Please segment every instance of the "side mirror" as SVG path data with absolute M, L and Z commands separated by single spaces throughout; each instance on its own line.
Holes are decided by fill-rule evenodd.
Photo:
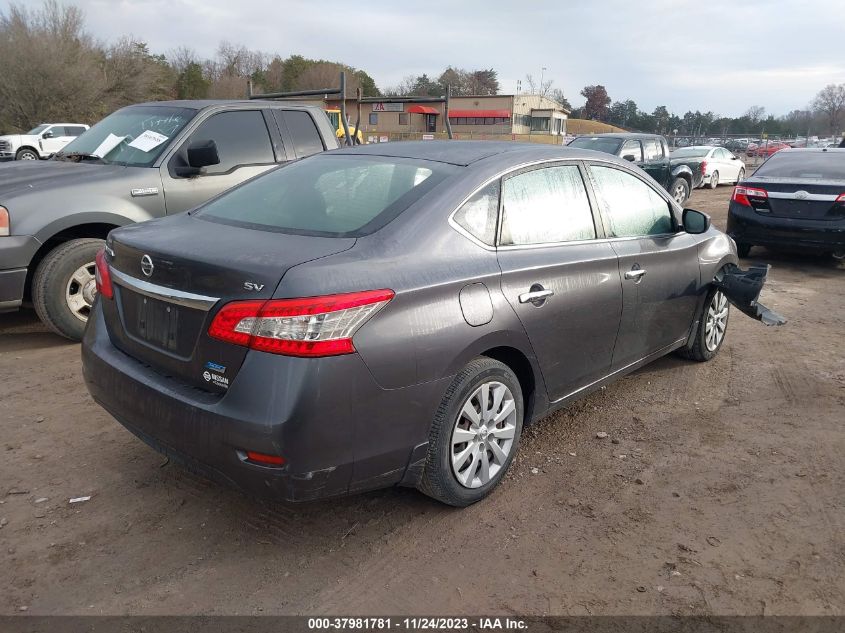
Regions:
M 54 137 L 52 136 L 54 136 L 52 131 L 47 131 L 42 134 L 42 138 L 45 139 L 49 139 Z
M 199 169 L 212 165 L 220 164 L 218 152 L 216 144 L 212 139 L 207 141 L 199 141 L 191 144 L 187 150 L 188 164 L 192 167 Z
M 738 157 L 734 155 L 732 155 L 731 158 L 733 160 L 738 160 Z
M 187 151 L 187 166 L 177 166 L 174 170 L 176 175 L 182 177 L 200 176 L 202 168 L 220 163 L 219 156 L 216 144 L 212 139 L 205 141 L 197 141 L 188 146 Z
M 682 223 L 685 231 L 690 234 L 701 234 L 707 231 L 711 225 L 711 218 L 706 214 L 696 210 L 687 208 L 683 210 Z
M 636 158 L 635 155 L 631 154 L 627 154 L 623 156 L 623 159 L 631 162 L 635 162 Z

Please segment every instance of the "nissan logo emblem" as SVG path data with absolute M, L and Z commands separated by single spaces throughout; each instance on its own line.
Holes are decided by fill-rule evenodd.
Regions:
M 145 276 L 150 277 L 154 270 L 154 265 L 150 256 L 146 254 L 144 254 L 141 259 L 141 271 Z

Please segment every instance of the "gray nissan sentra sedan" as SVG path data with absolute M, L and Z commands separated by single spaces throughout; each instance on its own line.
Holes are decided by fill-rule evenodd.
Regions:
M 507 143 L 449 141 L 371 145 L 316 155 L 255 178 L 188 213 L 114 230 L 97 259 L 98 297 L 85 334 L 82 351 L 85 380 L 93 398 L 138 437 L 192 470 L 245 489 L 294 501 L 397 485 L 414 486 L 449 505 L 464 506 L 483 498 L 501 480 L 517 450 L 523 425 L 671 351 L 702 362 L 716 356 L 725 337 L 730 303 L 768 324 L 783 320 L 756 302 L 767 268 L 740 271 L 734 243 L 698 211 L 680 209 L 657 183 L 622 159 L 586 150 Z

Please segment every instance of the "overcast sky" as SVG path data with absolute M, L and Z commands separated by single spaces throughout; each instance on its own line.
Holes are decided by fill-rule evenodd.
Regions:
M 584 101 L 578 94 L 585 84 L 604 84 L 613 100 L 632 98 L 646 112 L 661 104 L 680 115 L 689 108 L 736 116 L 755 103 L 778 115 L 806 106 L 824 84 L 845 82 L 845 0 L 631 0 L 555 1 L 395 0 L 64 0 L 83 8 L 90 33 L 105 42 L 127 34 L 146 41 L 154 52 L 165 53 L 183 45 L 204 56 L 212 56 L 221 39 L 284 56 L 291 54 L 341 61 L 369 72 L 380 87 L 397 84 L 405 75 L 426 73 L 436 76 L 448 65 L 471 69 L 491 67 L 498 71 L 502 93 L 511 93 L 527 73 L 552 79 L 576 107 Z M 38 0 L 23 0 L 23 5 L 39 6 Z M 7 7 L 10 0 L 0 0 L 0 7 Z

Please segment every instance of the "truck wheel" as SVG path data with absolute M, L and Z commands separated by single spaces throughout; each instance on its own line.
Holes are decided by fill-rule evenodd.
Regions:
M 524 411 L 520 384 L 514 373 L 505 364 L 490 358 L 478 357 L 457 374 L 447 391 L 435 415 L 430 434 L 428 453 L 422 479 L 418 486 L 423 493 L 449 505 L 463 507 L 476 502 L 488 495 L 504 476 L 516 452 L 521 434 Z
M 15 160 L 39 160 L 40 157 L 38 155 L 35 151 L 29 148 L 22 148 L 16 153 Z
M 679 205 L 683 205 L 690 195 L 690 187 L 688 183 L 684 178 L 679 177 L 674 179 L 669 190 L 671 196 Z
M 95 255 L 104 246 L 104 240 L 87 238 L 71 240 L 60 245 L 48 253 L 38 266 L 33 277 L 32 290 L 32 298 L 35 309 L 42 322 L 57 334 L 76 341 L 81 340 L 96 293 L 95 268 Z

